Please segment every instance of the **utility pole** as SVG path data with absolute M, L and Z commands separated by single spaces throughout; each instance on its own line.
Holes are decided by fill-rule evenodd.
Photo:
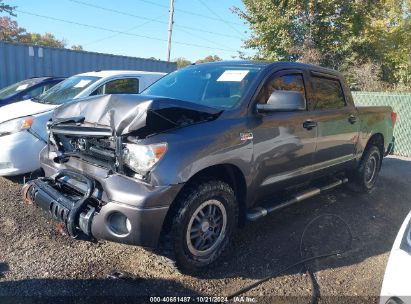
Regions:
M 168 29 L 168 35 L 167 54 L 167 61 L 170 61 L 171 47 L 172 32 L 173 26 L 174 20 L 173 22 L 174 8 L 174 0 L 170 0 L 169 18 Z

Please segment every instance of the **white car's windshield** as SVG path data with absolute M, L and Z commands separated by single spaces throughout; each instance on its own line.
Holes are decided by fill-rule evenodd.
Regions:
M 206 65 L 192 66 L 176 71 L 165 76 L 141 93 L 143 95 L 161 96 L 218 108 L 231 108 L 238 102 L 248 88 L 250 84 L 260 70 L 258 67 L 226 65 Z
M 93 76 L 73 76 L 56 85 L 35 99 L 36 102 L 50 104 L 62 104 L 72 99 L 82 91 L 101 78 Z

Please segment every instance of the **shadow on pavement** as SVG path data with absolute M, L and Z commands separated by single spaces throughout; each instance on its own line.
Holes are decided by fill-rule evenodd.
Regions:
M 369 194 L 359 194 L 352 192 L 345 187 L 341 187 L 319 196 L 289 207 L 254 223 L 248 223 L 245 229 L 240 230 L 230 253 L 218 267 L 200 274 L 198 278 L 219 278 L 236 277 L 261 278 L 269 274 L 274 273 L 300 260 L 300 248 L 301 236 L 308 223 L 317 216 L 327 214 L 339 216 L 349 227 L 352 233 L 352 242 L 351 249 L 341 256 L 328 258 L 311 263 L 313 269 L 318 270 L 345 266 L 358 263 L 370 257 L 382 254 L 390 251 L 401 224 L 411 208 L 411 161 L 392 158 L 386 158 L 384 162 L 375 190 Z M 308 229 L 304 238 L 304 257 L 322 254 L 337 250 L 343 250 L 349 242 L 349 238 L 346 226 L 340 221 L 331 216 L 322 218 Z M 286 273 L 299 273 L 302 267 L 297 267 L 293 270 Z

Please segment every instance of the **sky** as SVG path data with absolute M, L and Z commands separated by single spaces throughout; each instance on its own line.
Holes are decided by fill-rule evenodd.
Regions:
M 38 0 L 34 1 L 22 0 L 4 0 L 8 5 L 17 6 L 16 20 L 20 26 L 31 32 L 43 33 L 48 32 L 54 34 L 57 38 L 66 40 L 68 47 L 72 45 L 82 45 L 86 51 L 145 58 L 154 57 L 165 61 L 167 53 L 168 18 L 169 0 L 57 0 Z M 175 0 L 174 24 L 172 38 L 171 59 L 182 57 L 192 61 L 211 55 L 217 55 L 226 60 L 238 58 L 238 51 L 242 51 L 251 55 L 253 51 L 242 48 L 243 43 L 247 36 L 248 28 L 240 18 L 229 9 L 235 6 L 243 9 L 242 0 Z

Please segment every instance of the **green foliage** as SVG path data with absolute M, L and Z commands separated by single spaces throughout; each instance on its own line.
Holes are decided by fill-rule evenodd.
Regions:
M 205 59 L 200 59 L 195 62 L 198 63 L 202 63 L 209 62 L 222 61 L 222 58 L 218 57 L 220 56 L 214 55 L 215 56 L 210 55 L 204 58 Z
M 53 34 L 49 33 L 42 34 L 36 33 L 29 33 L 29 41 L 25 43 L 35 44 L 34 45 L 53 47 L 58 48 L 63 48 L 66 46 L 66 42 L 63 40 L 58 40 Z
M 223 61 L 221 60 L 223 59 L 216 55 L 209 55 L 202 59 L 198 59 L 197 61 L 195 61 L 196 64 L 208 62 Z M 192 64 L 192 62 L 183 57 L 180 57 L 173 60 L 177 63 L 177 68 L 182 68 Z
M 176 62 L 177 66 L 178 70 L 179 69 L 192 64 L 191 62 L 183 57 L 180 57 L 173 60 Z
M 83 46 L 79 45 L 72 45 L 71 48 L 73 50 L 82 51 L 83 50 Z
M 3 2 L 3 0 L 0 0 L 0 13 L 4 12 L 9 14 L 13 16 L 17 16 L 14 13 L 14 11 L 16 7 L 8 5 Z
M 369 64 L 376 68 L 367 67 L 371 74 L 375 69 L 379 71 L 377 80 L 385 82 L 387 87 L 401 85 L 411 87 L 411 0 L 358 0 L 354 1 L 340 0 L 243 0 L 245 7 L 244 11 L 234 7 L 234 12 L 247 22 L 251 30 L 251 36 L 245 43 L 245 48 L 252 48 L 257 50 L 256 59 L 298 61 L 323 65 L 346 72 L 350 71 L 352 77 L 361 77 L 351 67 Z M 376 75 L 367 75 L 373 77 Z

